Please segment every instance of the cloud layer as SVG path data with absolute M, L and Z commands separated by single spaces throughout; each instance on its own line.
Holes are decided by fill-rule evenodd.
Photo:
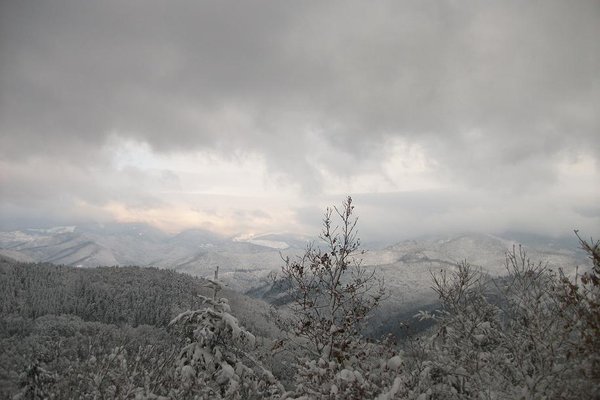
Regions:
M 317 208 L 348 193 L 363 193 L 366 200 L 380 206 L 379 214 L 405 216 L 382 220 L 422 225 L 422 230 L 453 229 L 499 228 L 522 218 L 523 229 L 561 231 L 577 224 L 597 228 L 600 216 L 592 211 L 600 199 L 598 188 L 600 144 L 600 4 L 596 1 L 566 2 L 371 2 L 150 2 L 20 2 L 3 2 L 0 11 L 0 104 L 1 222 L 9 226 L 51 215 L 53 220 L 96 218 L 138 218 L 166 227 L 172 218 L 172 229 L 203 224 L 220 230 L 278 229 L 303 223 L 301 210 Z M 397 234 L 393 227 L 381 226 L 382 234 Z M 269 217 L 252 219 L 258 209 Z

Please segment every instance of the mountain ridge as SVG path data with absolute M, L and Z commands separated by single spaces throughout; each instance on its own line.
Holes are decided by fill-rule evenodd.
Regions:
M 138 265 L 172 269 L 200 276 L 208 276 L 218 264 L 221 268 L 222 277 L 236 290 L 245 291 L 264 285 L 271 273 L 279 271 L 283 263 L 282 257 L 300 256 L 311 239 L 304 236 L 287 233 L 268 233 L 242 237 L 238 236 L 228 237 L 200 229 L 194 229 L 170 235 L 144 224 L 113 224 L 109 225 L 73 226 L 0 232 L 0 254 L 25 262 L 47 262 L 82 267 L 92 267 L 102 265 Z M 405 292 L 415 292 L 415 287 L 421 288 L 424 280 L 429 281 L 429 270 L 449 268 L 464 260 L 482 269 L 486 273 L 494 276 L 503 275 L 505 255 L 513 246 L 518 246 L 518 242 L 498 235 L 475 233 L 462 233 L 454 235 L 433 235 L 399 241 L 386 247 L 367 251 L 362 257 L 364 265 L 377 268 L 393 286 L 406 287 Z M 532 259 L 547 262 L 551 268 L 564 267 L 570 274 L 576 264 L 585 264 L 585 258 L 574 248 L 566 248 L 550 238 L 536 237 L 535 246 L 525 246 Z

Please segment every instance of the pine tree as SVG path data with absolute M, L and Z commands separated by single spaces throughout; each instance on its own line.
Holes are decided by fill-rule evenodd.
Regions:
M 208 287 L 213 289 L 213 297 L 200 296 L 207 307 L 196 310 L 183 312 L 172 320 L 169 324 L 187 341 L 180 353 L 176 368 L 176 374 L 182 381 L 181 395 L 195 395 L 213 399 L 264 399 L 273 398 L 283 392 L 283 388 L 266 368 L 252 356 L 251 351 L 255 345 L 255 337 L 241 326 L 231 312 L 227 299 L 217 297 L 224 284 L 218 280 L 218 266 L 214 278 L 208 280 Z

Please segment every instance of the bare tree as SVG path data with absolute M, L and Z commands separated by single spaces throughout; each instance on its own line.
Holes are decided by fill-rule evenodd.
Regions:
M 378 306 L 384 292 L 382 279 L 375 275 L 375 270 L 364 267 L 360 255 L 365 253 L 360 248 L 360 240 L 357 233 L 357 219 L 354 215 L 354 207 L 350 196 L 343 203 L 341 209 L 334 207 L 326 210 L 323 220 L 323 228 L 320 236 L 321 247 L 312 243 L 308 245 L 305 254 L 295 259 L 285 258 L 282 273 L 289 286 L 289 294 L 292 300 L 291 308 L 293 312 L 291 324 L 293 334 L 301 338 L 305 348 L 311 356 L 329 360 L 334 359 L 339 361 L 348 358 L 356 348 L 362 326 L 371 311 Z M 340 225 L 334 225 L 334 217 L 340 218 Z

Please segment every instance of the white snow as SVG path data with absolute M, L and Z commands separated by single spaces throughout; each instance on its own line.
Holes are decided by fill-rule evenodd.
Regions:
M 252 239 L 247 241 L 249 243 L 254 244 L 260 246 L 276 249 L 286 249 L 290 247 L 287 243 L 280 241 L 269 240 L 259 239 Z
M 229 381 L 235 376 L 235 372 L 233 367 L 228 364 L 228 363 L 223 361 L 221 364 L 221 368 L 217 374 L 215 380 L 219 385 L 223 385 Z
M 399 368 L 402 364 L 402 360 L 400 356 L 395 356 L 391 358 L 390 358 L 387 363 L 387 367 L 394 370 Z

